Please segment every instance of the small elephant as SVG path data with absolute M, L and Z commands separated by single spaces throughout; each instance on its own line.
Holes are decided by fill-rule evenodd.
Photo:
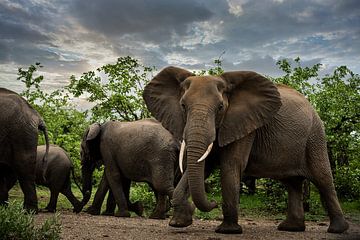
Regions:
M 35 185 L 36 171 L 36 156 L 38 140 L 38 133 L 40 129 L 44 134 L 47 148 L 48 150 L 49 142 L 47 129 L 43 120 L 37 111 L 33 109 L 27 101 L 15 92 L 4 88 L 0 88 L 0 204 L 5 204 L 8 200 L 8 192 L 12 186 L 13 178 L 18 179 L 24 196 L 24 208 L 28 210 L 38 211 L 38 204 Z M 47 149 L 42 162 L 44 166 L 46 163 Z M 45 173 L 40 173 L 39 177 L 43 178 Z
M 302 189 L 303 180 L 308 179 L 317 187 L 329 213 L 330 221 L 328 232 L 341 233 L 347 230 L 349 226 L 345 219 L 337 198 L 327 152 L 324 128 L 321 119 L 305 97 L 294 89 L 284 85 L 276 85 L 266 78 L 254 72 L 248 71 L 225 72 L 219 76 L 197 76 L 186 70 L 175 67 L 167 67 L 157 74 L 145 87 L 143 96 L 149 111 L 183 144 L 179 154 L 186 156 L 187 162 L 184 167 L 180 158 L 180 167 L 186 169 L 174 192 L 173 203 L 174 213 L 169 225 L 176 227 L 186 227 L 192 223 L 192 212 L 188 199 L 190 195 L 197 208 L 203 211 L 209 211 L 218 205 L 214 202 L 207 199 L 204 188 L 204 167 L 209 163 L 217 162 L 220 167 L 222 198 L 223 221 L 215 230 L 220 233 L 241 233 L 242 229 L 238 222 L 238 209 L 239 189 L 241 176 L 265 177 L 280 180 L 286 185 L 288 193 L 288 205 L 287 218 L 278 226 L 278 230 L 295 231 L 305 231 Z
M 153 119 L 138 120 L 140 121 L 128 122 L 110 121 L 101 125 L 97 123 L 91 125 L 85 132 L 81 145 L 82 170 L 83 182 L 83 190 L 91 192 L 92 174 L 96 166 L 104 163 L 104 175 L 96 195 L 95 196 L 93 205 L 90 209 L 95 215 L 100 212 L 101 205 L 109 186 L 119 210 L 114 216 L 125 217 L 130 217 L 129 209 L 141 215 L 141 206 L 137 203 L 131 204 L 129 200 L 129 191 L 131 181 L 142 182 L 147 182 L 152 188 L 156 194 L 157 200 L 156 206 L 149 218 L 161 219 L 165 219 L 167 210 L 166 203 L 166 197 L 172 198 L 175 182 L 178 181 L 175 177 L 175 171 L 178 166 L 179 143 L 173 137 L 160 123 Z M 108 211 L 113 211 L 114 205 Z
M 70 202 L 73 206 L 73 211 L 78 214 L 82 209 L 85 204 L 90 198 L 90 192 L 84 193 L 83 191 L 83 200 L 79 201 L 73 194 L 71 189 L 71 185 L 70 174 L 74 175 L 74 168 L 71 160 L 68 154 L 65 150 L 58 146 L 54 145 L 50 145 L 47 163 L 45 173 L 45 182 L 41 179 L 36 179 L 37 184 L 45 186 L 49 188 L 51 194 L 49 202 L 46 208 L 49 212 L 55 212 L 59 193 L 62 193 Z M 41 160 L 45 153 L 45 147 L 46 146 L 42 145 L 37 147 L 37 171 L 43 171 L 41 168 Z
M 49 188 L 51 196 L 48 204 L 45 209 L 50 212 L 55 212 L 59 193 L 61 193 L 66 196 L 73 206 L 73 211 L 77 213 L 81 212 L 82 209 L 85 204 L 82 202 L 86 201 L 87 202 L 90 197 L 90 193 L 83 194 L 84 198 L 81 203 L 73 194 L 71 189 L 71 185 L 70 174 L 74 174 L 73 165 L 68 155 L 65 150 L 58 146 L 54 145 L 50 145 L 50 146 L 47 158 L 47 164 L 45 165 L 45 169 L 43 169 L 42 162 L 43 157 L 46 151 L 46 145 L 42 145 L 37 147 L 37 156 L 36 171 L 40 173 L 45 172 L 45 181 L 42 177 L 38 177 L 42 175 L 37 173 L 36 184 L 44 186 Z M 15 174 L 11 181 L 8 186 L 10 190 L 17 180 Z

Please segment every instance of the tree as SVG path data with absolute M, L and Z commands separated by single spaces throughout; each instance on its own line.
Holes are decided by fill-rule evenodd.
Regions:
M 30 65 L 28 69 L 25 70 L 21 68 L 18 69 L 18 79 L 25 84 L 25 90 L 21 93 L 27 100 L 40 114 L 43 118 L 47 126 L 50 140 L 54 144 L 58 145 L 67 151 L 70 155 L 75 167 L 76 176 L 80 176 L 80 142 L 83 132 L 89 123 L 87 120 L 88 111 L 82 112 L 78 111 L 75 106 L 71 103 L 71 99 L 68 92 L 64 88 L 48 93 L 42 90 L 41 85 L 44 79 L 44 76 L 36 74 L 38 69 L 43 67 L 39 62 L 34 65 Z M 44 139 L 40 139 L 40 144 L 44 143 Z
M 96 72 L 92 71 L 85 73 L 78 79 L 74 76 L 70 77 L 71 82 L 67 88 L 76 98 L 83 94 L 87 95 L 89 101 L 95 104 L 92 108 L 92 121 L 104 121 L 112 119 L 131 121 L 142 119 L 150 116 L 142 98 L 142 94 L 144 87 L 149 80 L 149 75 L 151 75 L 154 68 L 145 66 L 139 63 L 139 61 L 128 56 L 118 58 L 116 64 L 108 64 L 97 69 Z

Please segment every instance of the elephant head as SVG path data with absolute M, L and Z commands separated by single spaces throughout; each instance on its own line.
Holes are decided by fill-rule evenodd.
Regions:
M 85 132 L 81 144 L 81 153 L 82 175 L 82 191 L 87 194 L 83 201 L 84 206 L 89 200 L 91 194 L 92 186 L 92 175 L 96 167 L 100 167 L 101 163 L 102 163 L 102 159 L 100 151 L 100 139 L 101 127 L 98 123 L 91 124 Z
M 183 147 L 186 143 L 186 157 L 187 161 L 186 168 L 190 193 L 195 204 L 201 211 L 209 211 L 217 205 L 213 202 L 209 202 L 205 195 L 204 184 L 204 153 L 208 155 L 214 142 L 220 148 L 239 140 L 250 133 L 268 123 L 281 106 L 280 96 L 276 86 L 268 79 L 254 72 L 248 71 L 242 71 L 226 72 L 219 76 L 197 76 L 186 70 L 174 67 L 167 67 L 155 76 L 145 88 L 143 96 L 149 110 L 179 141 L 183 141 Z

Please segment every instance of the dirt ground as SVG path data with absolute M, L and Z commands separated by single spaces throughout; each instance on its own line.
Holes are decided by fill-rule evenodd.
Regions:
M 243 234 L 239 235 L 230 235 L 218 234 L 213 230 L 221 223 L 218 221 L 208 221 L 194 220 L 193 224 L 186 228 L 173 228 L 168 225 L 169 219 L 163 220 L 155 220 L 137 217 L 125 218 L 120 218 L 104 216 L 93 216 L 86 213 L 75 214 L 67 211 L 61 211 L 60 218 L 62 226 L 62 238 L 71 240 L 84 239 L 88 240 L 95 239 L 104 239 L 108 240 L 117 239 L 131 239 L 138 240 L 149 239 L 153 240 L 162 239 L 202 239 L 211 240 L 234 239 L 263 239 L 267 240 L 278 239 L 276 240 L 287 239 L 360 239 L 360 224 L 350 223 L 350 229 L 346 232 L 342 234 L 331 234 L 326 232 L 328 222 L 306 222 L 306 232 L 283 232 L 276 229 L 279 221 L 274 220 L 252 219 L 240 219 L 239 222 L 243 228 Z M 40 223 L 51 216 L 51 213 L 39 213 L 36 217 L 36 222 Z

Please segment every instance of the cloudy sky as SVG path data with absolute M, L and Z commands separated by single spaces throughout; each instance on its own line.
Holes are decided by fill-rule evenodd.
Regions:
M 11 0 L 0 0 L 0 86 L 18 90 L 20 85 L 16 79 L 18 67 L 26 67 L 39 61 L 44 66 L 41 73 L 45 78 L 47 87 L 56 88 L 67 83 L 70 75 L 80 76 L 84 72 L 95 69 L 107 63 L 115 63 L 118 57 L 129 55 L 149 66 L 155 66 L 158 70 L 170 64 L 190 69 L 206 69 L 212 65 L 213 61 L 221 56 L 225 70 L 253 70 L 266 75 L 275 76 L 281 74 L 275 64 L 278 59 L 300 57 L 305 66 L 320 62 L 324 73 L 332 71 L 335 66 L 346 65 L 356 73 L 360 73 L 360 1 L 356 0 L 232 0 Z

